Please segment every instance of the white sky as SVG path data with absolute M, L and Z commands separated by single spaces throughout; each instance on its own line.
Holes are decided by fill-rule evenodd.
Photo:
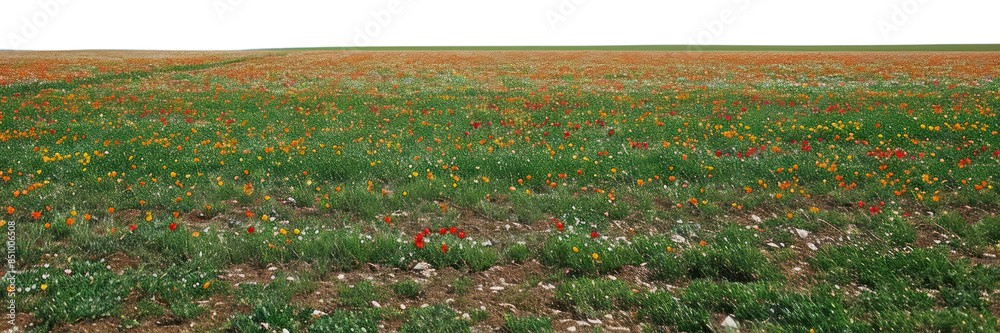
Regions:
M 56 50 L 79 49 L 227 50 L 237 49 L 340 46 L 457 46 L 698 44 L 705 45 L 823 45 L 1000 43 L 1000 0 L 725 0 L 717 1 L 695 0 L 379 0 L 372 1 L 308 0 L 4 0 L 0 5 L 0 49 Z M 382 11 L 381 20 L 372 15 Z

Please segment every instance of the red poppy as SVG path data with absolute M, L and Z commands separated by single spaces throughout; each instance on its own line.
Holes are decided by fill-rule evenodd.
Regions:
M 255 230 L 252 226 L 248 228 L 247 231 L 249 234 L 253 234 Z
M 460 239 L 464 239 L 466 236 L 464 232 L 458 232 L 458 236 Z
M 138 227 L 136 224 L 133 224 L 129 225 L 129 227 L 130 231 L 134 232 Z
M 386 223 L 390 223 L 391 222 L 391 218 L 390 216 L 386 216 L 385 215 L 384 220 Z
M 556 226 L 559 231 L 563 231 L 564 227 L 564 226 L 561 222 L 557 222 L 556 225 Z
M 449 233 L 454 234 L 458 233 L 457 232 L 457 228 L 456 227 L 452 227 L 449 229 Z
M 448 250 L 448 248 L 446 244 L 444 243 L 442 243 L 441 249 L 442 253 L 446 253 Z
M 448 230 L 446 228 L 442 228 L 439 230 L 439 234 L 442 235 L 443 235 L 447 234 Z
M 592 232 L 590 236 L 592 237 L 590 238 L 597 238 L 599 235 L 599 233 L 595 231 L 593 232 Z
M 31 215 L 33 218 L 34 219 L 39 219 L 41 216 L 41 212 L 32 212 Z
M 168 227 L 171 231 L 176 230 L 177 226 L 177 224 L 175 223 L 171 223 Z

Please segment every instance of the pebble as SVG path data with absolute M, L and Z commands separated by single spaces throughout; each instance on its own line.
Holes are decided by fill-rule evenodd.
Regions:
M 809 234 L 809 231 L 802 229 L 796 229 L 796 233 L 802 238 L 807 238 Z
M 726 332 L 738 332 L 739 328 L 739 325 L 731 315 L 729 316 L 728 316 L 722 321 L 721 325 Z
M 570 332 L 575 332 L 577 330 L 575 326 L 571 326 L 566 329 L 566 330 Z

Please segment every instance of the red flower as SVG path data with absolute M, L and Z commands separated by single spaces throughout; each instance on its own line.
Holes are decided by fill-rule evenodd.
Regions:
M 599 235 L 599 233 L 595 231 L 593 232 L 592 232 L 590 236 L 592 237 L 590 238 L 597 238 Z
M 385 215 L 384 220 L 386 223 L 390 223 L 391 222 L 391 218 L 390 216 L 386 216 Z
M 563 231 L 564 226 L 561 222 L 557 222 L 556 225 L 556 226 L 559 231 Z
M 448 249 L 447 245 L 444 243 L 442 243 L 441 249 L 442 253 L 446 253 Z
M 34 219 L 38 220 L 41 216 L 41 212 L 32 212 L 31 215 L 33 218 Z
M 138 227 L 136 224 L 133 224 L 129 225 L 129 227 L 130 231 L 134 232 Z
M 253 234 L 255 230 L 252 226 L 247 229 L 248 234 Z
M 865 207 L 865 203 L 863 201 L 859 201 L 861 202 L 858 202 L 858 207 L 861 208 Z
M 423 230 L 423 234 L 428 234 L 428 235 L 430 234 L 430 230 L 426 228 Z
M 457 231 L 456 227 L 451 227 L 449 230 L 450 233 L 455 234 L 457 233 Z
M 177 224 L 175 223 L 171 223 L 168 228 L 172 231 L 177 229 Z
M 458 236 L 460 239 L 464 239 L 466 236 L 464 232 L 458 232 Z
M 439 230 L 439 234 L 442 235 L 443 235 L 447 234 L 448 230 L 446 228 L 442 228 Z
M 880 208 L 876 206 L 871 206 L 869 210 L 871 214 L 878 214 L 881 210 Z

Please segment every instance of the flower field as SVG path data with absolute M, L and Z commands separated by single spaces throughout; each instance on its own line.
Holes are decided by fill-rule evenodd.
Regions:
M 5 305 L 16 304 L 15 324 L 26 331 L 293 332 L 627 331 L 718 332 L 737 326 L 743 332 L 997 332 L 1000 328 L 1000 188 L 1000 56 L 995 53 L 937 52 L 852 52 L 382 51 L 100 52 L 0 52 L 0 219 L 13 243 L 4 269 Z

